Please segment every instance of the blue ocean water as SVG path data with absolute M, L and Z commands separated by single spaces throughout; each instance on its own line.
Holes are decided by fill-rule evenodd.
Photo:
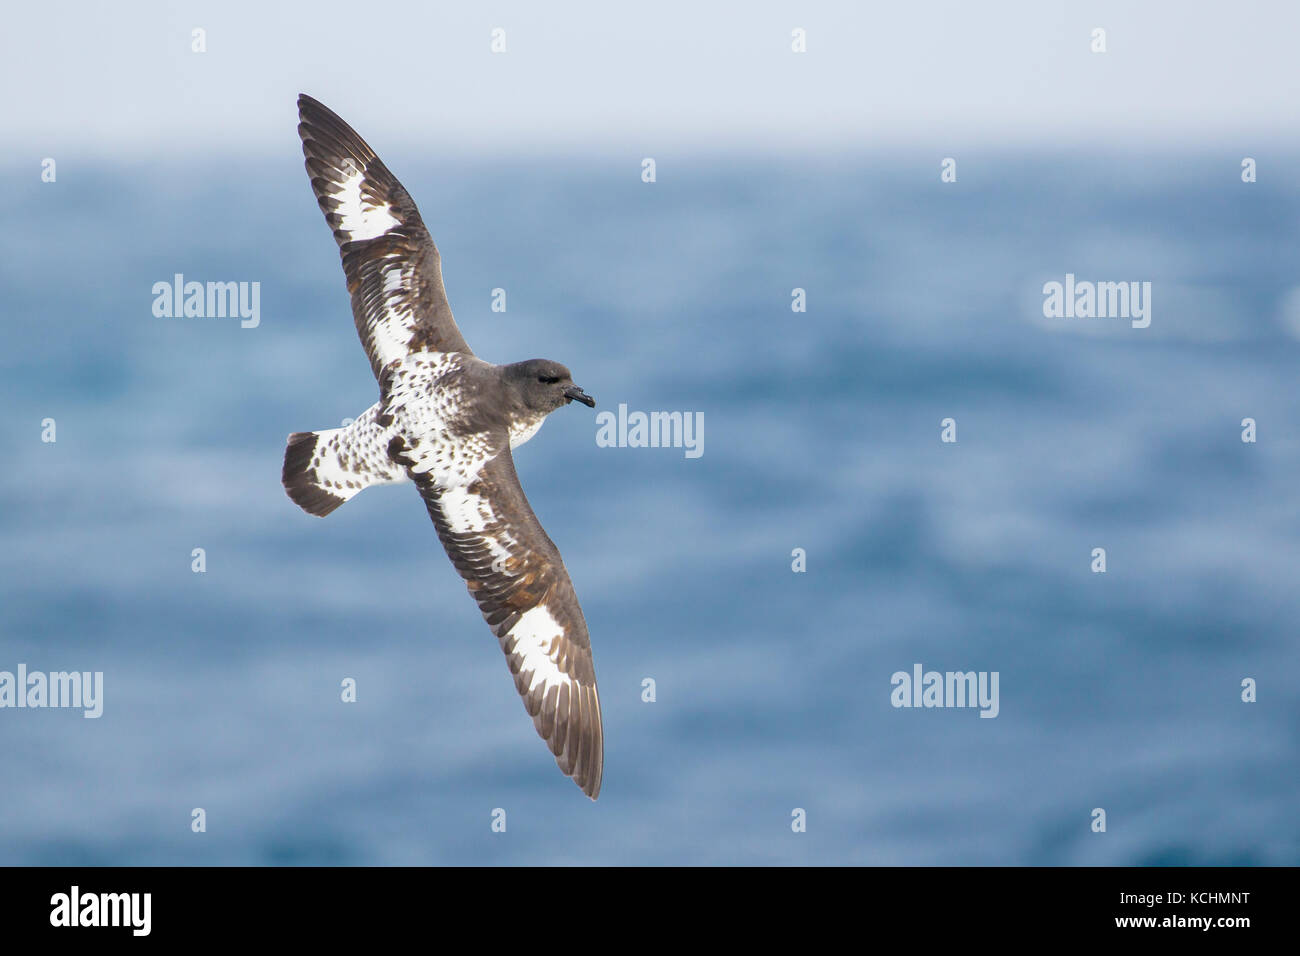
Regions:
M 1298 782 L 1300 567 L 1300 190 L 1278 176 L 1243 185 L 1234 156 L 968 153 L 955 184 L 940 184 L 933 156 L 662 156 L 654 185 L 632 160 L 396 162 L 441 247 L 451 303 L 471 345 L 494 362 L 544 355 L 565 362 L 602 408 L 703 412 L 704 450 L 598 447 L 594 412 L 575 405 L 558 412 L 515 460 L 535 509 L 567 560 L 592 631 L 606 727 L 606 785 L 595 805 L 559 774 L 519 703 L 498 648 L 445 557 L 412 487 L 371 489 L 323 521 L 301 514 L 278 484 L 285 434 L 336 425 L 374 402 L 377 390 L 355 337 L 336 251 L 292 150 L 260 163 L 61 164 L 56 184 L 10 166 L 0 240 L 4 348 L 0 352 L 0 669 L 104 671 L 104 713 L 0 709 L 0 864 L 1299 864 Z M 1115 319 L 1044 319 L 1042 284 L 1065 277 L 1153 283 L 1149 329 Z M 891 707 L 891 674 L 924 668 L 999 673 L 1000 713 Z M 153 283 L 186 279 L 260 282 L 260 324 L 153 316 Z M 339 701 L 343 678 L 357 680 L 357 703 Z M 1242 679 L 1258 681 L 1258 702 L 1241 702 Z M 791 289 L 806 289 L 807 312 L 791 312 Z M 1242 443 L 1242 419 L 1257 421 L 1258 442 Z M 193 808 L 205 809 L 207 832 L 190 832 Z M 956 420 L 957 442 L 939 441 L 944 418 Z M 492 312 L 492 289 L 507 290 L 507 312 Z M 1106 548 L 1107 573 L 1090 571 L 1096 547 Z M 57 442 L 40 441 L 45 418 L 56 420 Z M 1092 832 L 1093 808 L 1106 810 L 1106 832 Z M 793 809 L 806 811 L 807 832 L 792 832 Z

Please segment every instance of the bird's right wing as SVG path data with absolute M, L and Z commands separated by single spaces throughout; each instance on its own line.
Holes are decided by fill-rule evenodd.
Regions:
M 603 769 L 603 736 L 600 706 L 587 625 L 560 553 L 538 521 L 520 485 L 508 446 L 480 470 L 475 480 L 463 488 L 437 489 L 428 473 L 409 472 L 419 488 L 443 546 L 504 651 L 517 689 L 540 736 L 546 741 L 559 766 L 593 801 L 599 794 Z
M 366 143 L 346 122 L 313 98 L 302 93 L 298 100 L 300 123 L 298 128 L 312 188 L 338 243 L 358 332 L 377 379 L 385 365 L 414 351 L 471 352 L 456 324 L 444 290 L 439 253 L 409 194 Z

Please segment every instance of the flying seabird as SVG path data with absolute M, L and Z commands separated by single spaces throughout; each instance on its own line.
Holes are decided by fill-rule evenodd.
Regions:
M 338 244 L 357 329 L 379 385 L 380 400 L 345 427 L 289 435 L 281 479 L 290 498 L 311 515 L 326 516 L 369 485 L 414 481 L 445 549 L 502 648 L 524 705 L 561 769 L 594 801 L 601 787 L 604 754 L 601 715 L 587 625 L 561 555 L 536 518 L 517 477 L 510 450 L 531 439 L 549 413 L 575 400 L 592 408 L 596 402 L 574 383 L 567 367 L 544 358 L 497 366 L 475 356 L 457 327 L 444 290 L 439 253 L 409 194 L 361 137 L 336 114 L 306 94 L 299 95 L 299 134 L 313 191 Z

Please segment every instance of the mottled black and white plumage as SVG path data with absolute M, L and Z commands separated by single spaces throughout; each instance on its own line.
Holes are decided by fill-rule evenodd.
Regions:
M 531 438 L 548 413 L 574 400 L 595 406 L 561 364 L 539 359 L 499 367 L 475 357 L 459 331 L 444 292 L 439 253 L 410 196 L 369 147 L 343 120 L 310 96 L 299 96 L 299 130 L 312 187 L 339 246 L 356 325 L 380 388 L 380 400 L 346 427 L 289 436 L 282 479 L 290 498 L 311 514 L 324 516 L 370 485 L 412 480 L 420 492 L 442 544 L 505 653 L 519 694 L 559 765 L 593 800 L 599 793 L 604 763 L 601 715 L 587 626 L 561 555 L 536 518 L 517 478 L 510 450 Z

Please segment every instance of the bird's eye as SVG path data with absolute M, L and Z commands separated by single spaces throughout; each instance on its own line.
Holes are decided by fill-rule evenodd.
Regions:
M 559 381 L 559 377 L 545 376 L 539 376 L 538 379 L 539 383 L 548 384 L 554 384 Z

